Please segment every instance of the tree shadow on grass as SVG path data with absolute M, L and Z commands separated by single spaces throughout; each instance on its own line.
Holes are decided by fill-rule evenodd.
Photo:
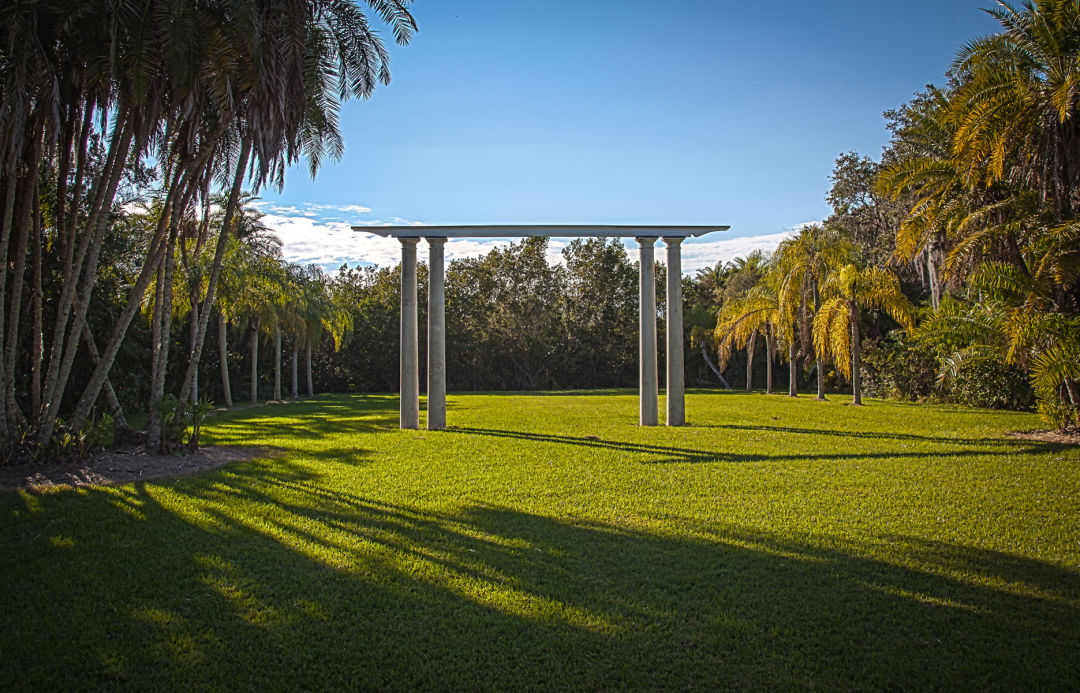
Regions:
M 875 459 L 892 460 L 951 457 L 957 458 L 970 457 L 987 458 L 991 457 L 1052 452 L 1073 449 L 1066 445 L 1028 441 L 1002 441 L 1002 450 L 972 450 L 956 446 L 972 444 L 964 441 L 946 438 L 928 440 L 942 444 L 940 448 L 927 451 L 853 452 L 797 453 L 792 454 L 733 452 L 728 449 L 713 450 L 603 439 L 593 436 L 575 436 L 484 428 L 451 426 L 448 431 L 462 434 L 516 439 L 546 444 L 565 445 L 614 451 L 624 454 L 637 454 L 640 462 L 649 464 L 730 462 L 743 463 L 797 461 L 851 460 Z M 843 432 L 761 427 L 762 430 L 795 431 L 828 436 L 832 435 L 845 436 Z
M 863 430 L 857 431 L 837 429 L 820 429 L 773 425 L 717 424 L 695 424 L 694 427 L 732 430 L 739 431 L 759 431 L 773 433 L 786 433 L 816 436 L 832 436 L 844 438 L 926 441 L 931 443 L 1010 447 L 1015 449 L 1018 445 L 1018 441 L 999 437 L 965 438 L 945 436 L 932 436 L 891 431 L 871 431 Z M 1057 443 L 1040 443 L 1036 446 L 1042 451 L 1076 450 L 1074 446 Z
M 324 485 L 304 466 L 285 464 L 170 483 L 0 498 L 1 561 L 7 589 L 0 595 L 0 684 L 5 688 L 147 688 L 644 689 L 790 688 L 1061 689 L 1080 686 L 1080 577 L 1075 569 L 1011 555 L 899 535 L 845 545 L 734 526 L 686 523 L 676 531 L 645 531 L 473 502 L 442 510 L 384 501 Z

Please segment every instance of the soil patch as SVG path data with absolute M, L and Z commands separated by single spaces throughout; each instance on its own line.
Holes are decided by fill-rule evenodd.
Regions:
M 150 454 L 140 446 L 106 450 L 80 462 L 5 468 L 0 468 L 0 489 L 4 490 L 61 487 L 85 487 L 182 476 L 208 471 L 232 462 L 266 456 L 270 452 L 264 448 L 248 446 L 205 446 L 190 454 Z
M 1018 439 L 1076 445 L 1080 445 L 1080 428 L 1071 427 L 1065 430 L 1055 429 L 1013 432 L 1008 434 L 1009 437 Z

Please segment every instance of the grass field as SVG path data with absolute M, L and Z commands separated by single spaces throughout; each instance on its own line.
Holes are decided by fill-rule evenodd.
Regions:
M 1005 438 L 1006 431 L 1039 427 L 1034 415 L 872 401 L 864 408 L 775 396 L 692 392 L 685 429 L 638 429 L 636 395 L 627 390 L 580 393 L 451 395 L 448 432 L 398 432 L 396 396 L 334 396 L 219 415 L 209 425 L 206 442 L 267 446 L 273 454 L 196 477 L 115 487 L 0 495 L 0 689 L 121 688 L 639 689 L 1075 689 L 1080 687 L 1080 455 L 1075 447 Z

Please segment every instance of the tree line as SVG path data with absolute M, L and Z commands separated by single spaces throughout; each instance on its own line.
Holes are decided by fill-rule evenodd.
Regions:
M 304 158 L 313 172 L 327 156 L 338 156 L 344 147 L 337 123 L 341 100 L 369 96 L 379 82 L 389 82 L 389 53 L 356 2 L 229 0 L 185 3 L 144 0 L 132 3 L 90 2 L 4 3 L 0 11 L 0 248 L 0 414 L 0 439 L 20 450 L 41 450 L 78 441 L 116 364 L 129 329 L 152 286 L 148 429 L 151 446 L 160 446 L 174 299 L 173 277 L 179 260 L 211 251 L 211 259 L 193 289 L 189 311 L 198 317 L 176 400 L 182 409 L 194 402 L 194 374 L 200 362 L 242 191 L 281 182 L 287 166 Z M 369 0 L 364 4 L 390 29 L 397 43 L 407 43 L 416 27 L 405 0 Z M 121 230 L 123 202 L 152 200 L 151 223 Z M 130 265 L 118 268 L 102 262 L 109 242 Z M 87 320 L 98 311 L 109 312 L 106 329 L 94 335 Z M 102 303 L 101 279 L 121 294 Z
M 735 346 L 754 343 L 757 333 L 774 336 L 804 357 L 817 360 L 819 379 L 826 371 L 822 358 L 851 380 L 858 401 L 861 377 L 868 376 L 877 392 L 907 397 L 951 395 L 981 404 L 1022 407 L 1033 399 L 1047 420 L 1061 426 L 1076 425 L 1080 391 L 1080 143 L 1080 1 L 1038 0 L 1017 8 L 1003 1 L 986 11 L 1001 24 L 999 33 L 963 45 L 940 86 L 929 86 L 898 109 L 884 114 L 891 138 L 878 162 L 852 152 L 838 157 L 828 198 L 834 212 L 821 228 L 806 229 L 778 249 L 746 290 L 724 303 L 716 333 L 722 356 Z M 869 323 L 877 337 L 866 344 L 871 364 L 861 363 L 860 327 Z M 795 297 L 793 281 L 802 278 L 802 295 Z
M 8 460 L 85 447 L 105 424 L 144 418 L 148 446 L 167 449 L 202 399 L 228 406 L 242 388 L 253 401 L 320 390 L 395 390 L 397 385 L 397 268 L 345 268 L 334 274 L 287 264 L 250 199 L 263 185 L 280 184 L 286 167 L 303 158 L 312 170 L 343 151 L 336 115 L 343 99 L 367 96 L 389 77 L 387 50 L 358 3 L 238 1 L 174 3 L 145 0 L 137 3 L 9 3 L 0 8 L 0 392 L 0 437 Z M 1000 405 L 1023 406 L 1025 390 L 1049 419 L 1064 426 L 1076 422 L 1080 375 L 1080 216 L 1080 141 L 1076 117 L 1080 86 L 1080 1 L 1046 0 L 990 10 L 1001 31 L 963 46 L 940 86 L 931 86 L 885 117 L 892 138 L 878 161 L 851 152 L 837 159 L 828 200 L 834 212 L 823 224 L 801 230 L 773 253 L 720 264 L 684 278 L 687 381 L 772 389 L 785 361 L 789 394 L 808 387 L 821 396 L 849 381 L 853 392 L 911 397 L 1009 394 Z M 529 239 L 447 267 L 448 385 L 458 390 L 632 386 L 637 380 L 636 269 L 619 242 L 597 239 L 569 244 L 559 265 L 549 265 L 543 239 Z M 405 1 L 366 0 L 363 4 L 404 45 L 416 27 Z

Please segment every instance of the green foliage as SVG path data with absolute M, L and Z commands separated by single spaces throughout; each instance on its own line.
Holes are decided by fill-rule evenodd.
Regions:
M 48 445 L 26 448 L 32 451 L 31 456 L 34 463 L 45 464 L 78 462 L 92 454 L 100 451 L 112 444 L 114 435 L 114 421 L 110 415 L 103 413 L 100 417 L 90 419 L 77 431 L 72 431 L 62 427 L 51 439 Z M 31 435 L 23 435 L 23 442 L 29 446 Z
M 889 334 L 887 338 L 876 342 L 864 340 L 862 359 L 863 388 L 868 396 L 905 400 L 925 400 L 935 392 L 939 367 L 939 362 L 932 350 L 912 339 L 905 332 L 897 331 Z
M 974 407 L 994 409 L 1027 410 L 1031 409 L 1035 401 L 1034 392 L 1030 382 L 1024 372 L 1014 365 L 992 360 L 978 360 L 968 362 L 959 367 L 956 373 L 948 382 L 950 395 L 957 402 Z
M 186 406 L 182 405 L 175 396 L 169 394 L 164 397 L 160 406 L 160 417 L 162 429 L 162 439 L 161 448 L 163 452 L 175 452 L 184 451 L 193 452 L 198 449 L 200 437 L 204 421 L 214 407 L 206 398 Z

